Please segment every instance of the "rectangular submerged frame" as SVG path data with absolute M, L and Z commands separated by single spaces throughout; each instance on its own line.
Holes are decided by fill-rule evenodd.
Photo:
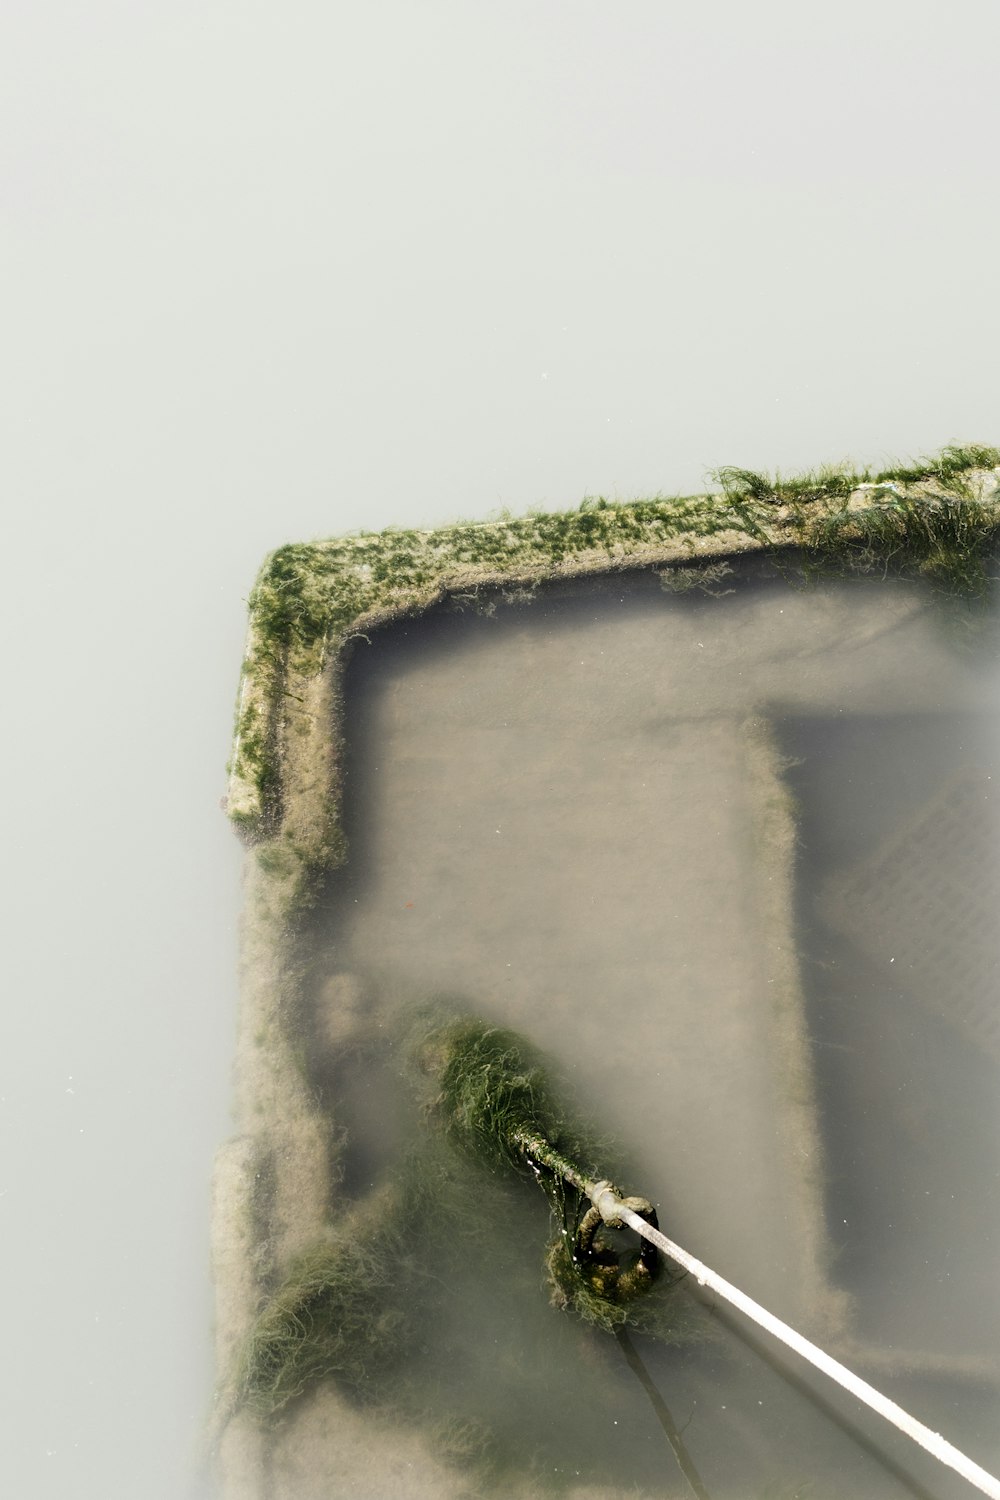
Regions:
M 321 1238 L 337 1207 L 331 1200 L 335 1146 L 328 1117 L 317 1106 L 289 1020 L 301 1007 L 297 933 L 323 879 L 347 857 L 341 819 L 342 677 L 351 641 L 394 619 L 419 613 L 450 596 L 631 569 L 698 570 L 739 554 L 797 549 L 818 562 L 887 559 L 974 592 L 986 586 L 983 560 L 1000 530 L 1000 452 L 955 448 L 919 466 L 861 475 L 828 471 L 796 481 L 772 481 L 738 470 L 721 471 L 721 494 L 616 504 L 593 500 L 574 512 L 455 526 L 432 532 L 390 531 L 280 549 L 266 561 L 253 593 L 228 792 L 228 813 L 248 845 L 236 1081 L 237 1137 L 219 1152 L 213 1226 L 223 1479 L 227 1500 L 295 1500 L 308 1493 L 300 1456 L 330 1447 L 343 1492 L 385 1494 L 403 1464 L 410 1494 L 447 1495 L 454 1480 L 413 1437 L 398 1438 L 379 1460 L 361 1437 L 360 1417 L 336 1406 L 336 1432 L 322 1402 L 305 1415 L 312 1429 L 274 1439 L 246 1413 L 230 1413 L 224 1386 L 262 1293 L 299 1253 Z M 768 996 L 770 1034 L 788 1084 L 780 1103 L 785 1138 L 809 1145 L 792 1191 L 798 1303 L 816 1333 L 857 1353 L 842 1296 L 830 1285 L 818 1168 L 820 1149 L 792 926 L 794 824 L 767 718 L 750 715 L 735 729 L 749 800 L 762 829 L 758 849 L 768 868 L 763 922 L 775 987 Z

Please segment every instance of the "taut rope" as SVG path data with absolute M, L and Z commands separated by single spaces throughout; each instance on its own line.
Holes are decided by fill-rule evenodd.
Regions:
M 954 1470 L 985 1495 L 1000 1500 L 1000 1481 L 941 1436 L 926 1426 L 894 1402 L 663 1234 L 623 1200 L 609 1182 L 576 1180 L 573 1184 L 589 1198 L 607 1226 L 620 1227 L 625 1224 L 693 1275 L 700 1286 L 709 1288 L 868 1406 L 944 1464 Z

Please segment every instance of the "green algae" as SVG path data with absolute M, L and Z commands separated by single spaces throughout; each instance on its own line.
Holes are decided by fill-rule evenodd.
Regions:
M 445 1319 L 448 1290 L 479 1263 L 493 1275 L 509 1254 L 508 1240 L 523 1231 L 526 1220 L 517 1206 L 529 1184 L 541 1185 L 550 1206 L 556 1236 L 538 1262 L 538 1282 L 547 1281 L 550 1304 L 608 1332 L 628 1325 L 676 1341 L 686 1336 L 662 1299 L 645 1299 L 656 1283 L 649 1260 L 614 1248 L 608 1237 L 580 1231 L 594 1211 L 571 1177 L 597 1176 L 596 1160 L 610 1147 L 585 1133 L 560 1104 L 539 1054 L 519 1036 L 471 1018 L 441 1019 L 422 1011 L 404 1053 L 423 1127 L 381 1188 L 346 1207 L 322 1237 L 296 1257 L 262 1300 L 243 1344 L 230 1382 L 229 1407 L 272 1421 L 318 1383 L 330 1380 L 357 1402 L 398 1404 L 408 1353 Z M 483 1173 L 494 1182 L 484 1191 Z
M 462 1019 L 430 1032 L 422 1048 L 423 1065 L 438 1072 L 440 1083 L 433 1111 L 458 1146 L 491 1170 L 507 1168 L 538 1183 L 549 1201 L 557 1231 L 545 1260 L 552 1301 L 605 1331 L 635 1320 L 635 1300 L 652 1289 L 658 1266 L 658 1256 L 647 1247 L 622 1254 L 585 1193 L 584 1184 L 602 1178 L 602 1164 L 611 1150 L 570 1119 L 557 1100 L 539 1054 L 518 1034 L 471 1019 Z M 633 1199 L 629 1204 L 653 1212 L 646 1200 Z
M 851 571 L 870 572 L 891 567 L 899 575 L 924 577 L 945 591 L 973 603 L 983 600 L 989 591 L 988 561 L 1000 537 L 1000 508 L 969 495 L 946 493 L 919 497 L 890 494 L 858 515 L 844 508 L 816 520 L 803 540 L 810 559 L 844 564 Z
M 248 1409 L 259 1417 L 272 1418 L 321 1380 L 333 1378 L 357 1396 L 373 1389 L 380 1370 L 399 1354 L 405 1331 L 405 1313 L 391 1293 L 398 1283 L 396 1260 L 401 1249 L 390 1223 L 368 1233 L 353 1221 L 327 1243 L 317 1243 L 295 1261 L 280 1284 L 259 1310 L 243 1348 L 235 1381 L 235 1409 Z
M 530 588 L 547 578 L 724 556 L 754 549 L 804 548 L 813 565 L 868 567 L 896 562 L 957 591 L 976 596 L 985 588 L 984 557 L 997 534 L 993 493 L 982 494 L 984 478 L 1000 466 L 1000 449 L 981 445 L 948 446 L 935 456 L 877 470 L 832 466 L 787 478 L 729 466 L 714 473 L 720 492 L 692 497 L 655 497 L 624 502 L 590 497 L 574 510 L 454 525 L 431 531 L 395 529 L 280 547 L 266 559 L 249 599 L 250 623 L 230 769 L 229 815 L 251 841 L 274 836 L 285 814 L 287 719 L 304 700 L 302 686 L 368 628 L 400 615 L 418 613 L 460 592 L 472 597 L 489 588 Z M 336 813 L 309 858 L 331 867 L 345 855 Z

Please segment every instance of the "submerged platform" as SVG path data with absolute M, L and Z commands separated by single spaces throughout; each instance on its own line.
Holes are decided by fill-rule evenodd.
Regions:
M 556 1061 L 596 1124 L 626 1146 L 638 1190 L 654 1198 L 668 1233 L 793 1325 L 866 1373 L 970 1390 L 970 1411 L 993 1398 L 996 1318 L 919 1322 L 898 1285 L 883 1299 L 895 1308 L 872 1337 L 871 1288 L 838 1273 L 852 1229 L 836 1222 L 830 1158 L 844 1171 L 817 1035 L 815 958 L 802 934 L 803 903 L 816 900 L 877 970 L 893 901 L 903 913 L 894 930 L 918 945 L 927 924 L 899 883 L 914 878 L 933 828 L 993 828 L 983 804 L 990 768 L 959 765 L 871 851 L 811 891 L 790 724 L 939 721 L 1000 710 L 1000 676 L 946 629 L 936 597 L 923 583 L 868 579 L 803 586 L 799 574 L 744 560 L 708 574 L 711 593 L 679 592 L 648 571 L 611 573 L 509 600 L 497 580 L 477 585 L 463 615 L 457 588 L 417 622 L 362 618 L 349 651 L 325 651 L 286 683 L 287 705 L 268 731 L 280 751 L 281 793 L 260 813 L 248 859 L 244 989 L 237 1081 L 241 1135 L 219 1154 L 215 1220 L 219 1369 L 229 1370 L 259 1302 L 301 1251 L 327 1235 L 346 1205 L 379 1188 L 379 1162 L 397 1149 L 384 1082 L 355 1074 L 348 1098 L 317 1085 L 373 1029 L 442 993 L 529 1038 Z M 270 1425 L 221 1407 L 220 1454 L 225 1500 L 309 1500 L 336 1495 L 459 1497 L 499 1492 L 441 1430 L 377 1398 L 359 1403 L 325 1381 Z M 684 1348 L 658 1369 L 717 1500 L 788 1482 L 815 1460 L 820 1494 L 834 1472 L 864 1485 L 870 1457 L 804 1393 L 711 1343 L 706 1354 Z M 567 1424 L 565 1467 L 544 1447 L 506 1468 L 502 1494 L 580 1499 L 684 1492 L 641 1391 L 630 1389 L 593 1332 L 569 1330 L 540 1294 L 528 1321 L 551 1316 L 567 1370 L 581 1369 L 581 1385 L 549 1393 L 555 1409 L 579 1401 L 596 1454 L 585 1474 L 572 1473 L 573 1423 Z M 501 1307 L 495 1327 L 479 1307 L 467 1328 L 477 1345 L 468 1376 L 509 1449 L 518 1411 L 513 1390 L 534 1346 Z M 994 1049 L 991 937 L 968 955 L 976 974 L 952 1020 L 979 1051 Z M 997 872 L 988 840 L 950 879 L 990 891 Z M 463 1358 L 455 1328 L 441 1351 L 442 1424 L 452 1416 L 445 1363 Z M 941 986 L 948 953 L 919 965 L 913 993 Z M 764 1390 L 775 1431 L 796 1427 L 795 1441 L 753 1433 Z M 873 1494 L 911 1493 L 879 1463 Z M 600 1390 L 607 1390 L 608 1432 L 593 1433 Z M 629 1425 L 630 1458 L 623 1465 L 618 1424 Z M 492 1272 L 484 1259 L 481 1298 L 491 1297 Z M 352 1131 L 362 1151 L 346 1165 Z

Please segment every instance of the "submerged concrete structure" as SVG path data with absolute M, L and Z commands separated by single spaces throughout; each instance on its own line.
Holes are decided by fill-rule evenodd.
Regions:
M 529 1034 L 570 1072 L 609 1130 L 635 1142 L 636 1188 L 667 1201 L 672 1235 L 832 1352 L 874 1370 L 891 1364 L 977 1379 L 991 1372 L 988 1357 L 939 1346 L 886 1354 L 870 1344 L 837 1277 L 824 1199 L 824 1148 L 795 927 L 796 817 L 776 722 L 792 714 L 946 712 L 966 688 L 918 572 L 934 572 L 934 557 L 914 551 L 912 576 L 891 591 L 756 587 L 714 599 L 687 589 L 727 590 L 726 566 L 743 557 L 837 557 L 870 559 L 885 527 L 937 515 L 975 523 L 962 545 L 989 546 L 995 533 L 1000 466 L 980 460 L 892 479 L 866 477 L 763 495 L 732 478 L 721 495 L 612 507 L 428 533 L 394 533 L 281 550 L 266 566 L 254 597 L 229 790 L 229 813 L 248 843 L 241 1013 L 236 1062 L 237 1136 L 219 1152 L 213 1209 L 220 1397 L 217 1437 L 224 1500 L 310 1500 L 333 1495 L 459 1497 L 480 1494 L 479 1481 L 428 1432 L 345 1399 L 333 1382 L 320 1383 L 271 1425 L 238 1408 L 228 1383 L 261 1299 L 337 1219 L 342 1137 L 336 1102 L 319 1098 L 301 1049 L 347 1049 L 388 994 L 400 1002 L 445 988 L 480 997 L 485 1016 Z M 331 872 L 344 865 L 344 669 L 378 628 L 458 597 L 490 610 L 550 582 L 659 572 L 664 593 L 594 624 L 571 615 L 541 635 L 526 608 L 486 657 L 435 650 L 410 674 L 401 650 L 368 703 L 366 732 L 379 755 L 365 830 L 365 898 L 341 909 L 325 969 L 302 965 L 302 931 Z M 830 901 L 860 931 L 873 888 L 892 898 L 876 872 L 862 872 Z M 621 1491 L 583 1478 L 559 1481 L 566 1500 L 595 1500 Z M 537 1495 L 538 1477 L 505 1481 L 504 1494 Z M 523 872 L 543 872 L 544 916 Z M 970 1003 L 969 1026 L 984 1026 L 981 1002 Z

